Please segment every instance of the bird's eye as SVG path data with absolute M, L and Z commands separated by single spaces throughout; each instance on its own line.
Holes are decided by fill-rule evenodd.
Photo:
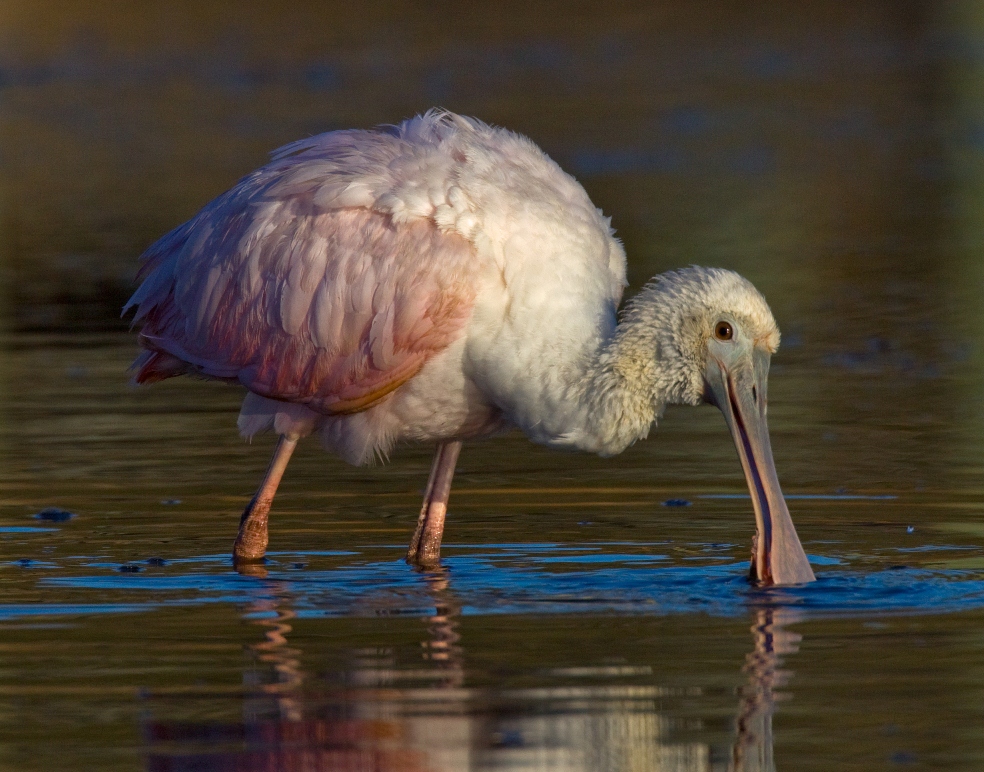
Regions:
M 734 334 L 732 325 L 725 321 L 721 321 L 716 324 L 714 332 L 715 336 L 718 340 L 724 341 L 731 340 Z

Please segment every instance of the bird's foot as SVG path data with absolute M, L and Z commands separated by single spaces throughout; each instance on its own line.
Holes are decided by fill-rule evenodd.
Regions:
M 419 568 L 432 569 L 440 566 L 440 551 L 446 510 L 446 506 L 440 502 L 430 502 L 425 505 L 422 511 L 406 557 L 406 562 Z
M 239 530 L 233 548 L 233 560 L 235 564 L 256 563 L 263 560 L 268 542 L 268 517 L 272 501 L 261 499 L 254 497 L 244 511 L 240 521 Z
M 438 544 L 436 548 L 429 550 L 421 549 L 407 551 L 406 562 L 415 567 L 428 570 L 435 569 L 440 567 L 440 545 Z

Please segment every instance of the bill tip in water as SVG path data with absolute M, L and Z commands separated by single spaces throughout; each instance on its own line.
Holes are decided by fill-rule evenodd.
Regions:
M 794 544 L 785 544 L 781 541 L 777 544 L 774 539 L 772 546 L 774 550 L 759 550 L 759 533 L 753 534 L 750 564 L 748 579 L 751 584 L 758 587 L 788 586 L 806 584 L 817 580 L 797 537 Z M 760 563 L 760 556 L 764 557 Z

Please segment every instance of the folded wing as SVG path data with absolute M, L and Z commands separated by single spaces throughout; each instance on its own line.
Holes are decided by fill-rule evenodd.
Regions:
M 323 175 L 306 185 L 296 169 L 284 169 L 272 179 L 255 173 L 152 246 L 143 258 L 142 284 L 126 306 L 136 308 L 134 323 L 141 324 L 141 343 L 146 350 L 135 363 L 137 382 L 149 382 L 189 372 L 212 378 L 237 381 L 261 396 L 304 404 L 324 414 L 352 413 L 370 407 L 414 375 L 426 362 L 461 335 L 470 315 L 476 291 L 469 280 L 469 264 L 475 260 L 473 246 L 458 234 L 442 232 L 429 217 L 398 221 L 370 206 L 344 206 L 345 195 L 319 205 L 317 195 L 326 188 Z

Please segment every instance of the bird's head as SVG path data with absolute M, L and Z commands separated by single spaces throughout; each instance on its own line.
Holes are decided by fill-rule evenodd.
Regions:
M 773 460 L 767 422 L 767 382 L 771 355 L 778 349 L 780 334 L 766 301 L 750 282 L 730 270 L 693 267 L 660 275 L 630 305 L 626 317 L 635 317 L 634 329 L 648 329 L 655 339 L 650 339 L 649 350 L 655 345 L 654 377 L 656 397 L 664 404 L 713 404 L 722 411 L 734 440 L 754 505 L 757 529 L 751 563 L 751 580 L 759 585 L 794 584 L 815 580 L 783 498 Z

